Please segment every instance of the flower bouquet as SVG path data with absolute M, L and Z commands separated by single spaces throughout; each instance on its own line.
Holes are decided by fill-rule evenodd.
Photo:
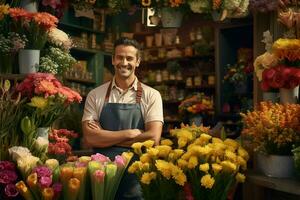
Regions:
M 198 93 L 194 95 L 183 100 L 178 107 L 179 111 L 180 114 L 184 117 L 192 117 L 201 114 L 208 114 L 212 112 L 213 112 L 213 100 L 209 97 L 204 95 L 206 94 L 203 93 Z
M 300 129 L 300 123 L 299 125 L 300 118 L 299 114 L 300 110 L 300 105 L 296 104 L 288 104 L 282 105 L 278 104 L 274 104 L 270 102 L 261 102 L 254 111 L 241 114 L 243 118 L 244 128 L 241 133 L 246 136 L 249 136 L 253 143 L 256 151 L 262 151 L 268 154 L 283 155 L 291 155 L 292 146 L 300 144 L 300 137 L 299 133 Z
M 79 103 L 82 99 L 80 95 L 76 92 L 67 87 L 63 86 L 54 76 L 53 74 L 39 73 L 30 74 L 18 85 L 17 90 L 27 97 L 27 111 L 33 123 L 37 127 L 47 127 L 51 126 L 54 121 L 59 118 L 71 103 L 75 102 Z
M 218 138 L 214 138 L 207 134 L 209 129 L 205 127 L 187 126 L 182 125 L 181 129 L 174 129 L 170 131 L 171 139 L 161 140 L 160 145 L 153 147 L 153 143 L 150 140 L 143 143 L 136 143 L 132 145 L 134 152 L 140 156 L 140 160 L 135 162 L 129 167 L 128 171 L 137 175 L 140 179 L 145 199 L 178 199 L 183 196 L 186 199 L 205 199 L 209 200 L 226 199 L 229 188 L 237 181 L 242 183 L 245 179 L 245 175 L 239 173 L 247 168 L 248 153 L 235 141 L 230 139 L 222 140 Z

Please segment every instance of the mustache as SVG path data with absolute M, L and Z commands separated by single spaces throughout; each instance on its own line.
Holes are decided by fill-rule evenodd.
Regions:
M 121 64 L 119 64 L 115 67 L 120 68 L 124 67 L 128 67 L 132 68 L 132 65 L 130 64 L 125 65 Z

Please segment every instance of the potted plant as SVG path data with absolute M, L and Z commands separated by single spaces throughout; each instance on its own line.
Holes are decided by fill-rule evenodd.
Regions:
M 299 122 L 300 118 L 299 114 L 300 110 L 300 104 L 283 104 L 285 105 L 269 102 L 262 102 L 251 112 L 243 113 L 241 114 L 243 119 L 244 127 L 242 131 L 242 135 L 249 138 L 254 147 L 254 151 L 258 153 L 258 168 L 262 170 L 266 175 L 274 177 L 288 177 L 293 175 L 293 168 L 292 151 L 293 145 L 299 145 L 300 141 L 299 130 L 300 126 Z

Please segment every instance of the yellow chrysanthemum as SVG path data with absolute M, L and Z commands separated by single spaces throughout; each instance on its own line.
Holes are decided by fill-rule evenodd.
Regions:
M 243 170 L 246 170 L 247 168 L 247 164 L 246 160 L 242 157 L 241 156 L 237 156 L 237 164 L 240 165 Z
M 198 164 L 198 158 L 195 156 L 191 156 L 188 162 L 188 168 L 190 169 L 194 169 Z
M 149 171 L 150 169 L 150 164 L 148 163 L 143 163 L 141 167 L 141 170 L 144 171 Z
M 178 159 L 177 161 L 177 165 L 182 169 L 185 169 L 187 167 L 188 163 L 186 160 L 182 159 Z
M 159 157 L 164 158 L 168 157 L 169 154 L 172 149 L 170 146 L 164 145 L 161 145 L 154 147 L 159 151 L 158 154 Z
M 244 148 L 240 147 L 239 147 L 238 151 L 238 155 L 242 157 L 247 161 L 249 160 L 249 154 L 248 153 Z
M 148 185 L 150 184 L 152 180 L 156 179 L 156 174 L 157 173 L 153 172 L 148 173 L 150 172 L 147 172 L 143 173 L 143 174 L 141 178 L 141 182 L 144 184 Z
M 276 40 L 273 45 L 272 48 L 273 52 L 277 55 L 279 59 L 287 59 L 290 61 L 295 61 L 300 59 L 300 40 L 298 39 L 293 39 L 283 38 L 279 38 L 281 39 Z
M 182 137 L 178 139 L 178 148 L 182 148 L 186 146 L 188 141 L 187 138 L 183 137 Z
M 210 168 L 208 163 L 204 163 L 206 164 L 202 164 L 199 166 L 199 170 L 204 172 L 207 173 L 208 173 L 209 169 Z
M 172 166 L 167 161 L 161 160 L 156 160 L 155 167 L 156 165 L 157 170 L 161 172 L 161 173 L 165 178 L 170 179 L 172 174 Z
M 182 170 L 182 169 L 177 166 L 173 164 L 172 165 L 172 176 L 176 183 L 179 185 L 183 186 L 187 180 L 186 176 Z
M 152 140 L 148 140 L 144 142 L 143 141 L 143 145 L 147 148 L 149 148 L 153 147 L 154 143 L 154 141 Z
M 237 158 L 236 154 L 231 151 L 227 149 L 226 151 L 225 149 L 225 158 L 232 161 L 232 162 L 236 162 L 236 158 L 237 160 L 236 156 Z
M 238 173 L 237 173 L 235 177 L 236 181 L 240 183 L 241 183 L 245 182 L 245 178 L 246 178 L 244 174 Z
M 214 174 L 218 174 L 222 169 L 222 166 L 216 163 L 213 163 L 212 165 L 212 169 L 214 172 Z
M 219 138 L 213 137 L 212 139 L 212 143 L 223 143 L 223 141 Z
M 228 146 L 233 147 L 235 149 L 236 149 L 240 146 L 239 143 L 232 139 L 228 138 L 224 140 L 224 144 Z
M 189 152 L 184 153 L 181 158 L 187 161 L 188 159 L 189 161 L 189 159 L 192 155 L 191 151 L 187 151 Z
M 147 148 L 147 153 L 152 157 L 156 157 L 158 155 L 159 151 L 158 149 L 154 148 L 149 148 L 148 150 Z
M 169 139 L 163 139 L 165 140 L 161 140 L 160 144 L 163 145 L 172 146 L 173 142 Z
M 149 154 L 145 153 L 146 154 L 142 154 L 140 157 L 140 161 L 143 163 L 150 163 L 151 162 L 151 158 Z
M 133 144 L 132 145 L 131 147 L 133 148 L 134 152 L 135 153 L 139 155 L 140 155 L 142 154 L 142 150 L 141 149 L 143 145 L 143 143 L 139 142 L 137 142 Z
M 207 134 L 203 134 L 205 133 L 201 134 L 199 140 L 200 138 L 200 142 L 201 140 L 204 144 L 209 142 L 212 137 L 213 136 L 211 136 Z
M 48 104 L 48 99 L 47 99 L 43 97 L 33 97 L 32 99 L 31 97 L 31 102 L 27 104 L 33 107 L 40 108 L 40 109 L 44 109 Z
M 235 164 L 230 161 L 226 160 L 224 161 L 222 161 L 221 164 L 224 171 L 231 173 L 235 171 L 236 171 L 237 167 Z
M 128 169 L 128 172 L 131 173 L 135 173 L 135 172 L 140 170 L 141 168 L 142 170 L 142 166 L 143 164 L 139 161 L 135 161 L 135 163 L 134 161 Z
M 213 177 L 212 178 L 210 174 L 207 174 L 202 177 L 200 183 L 201 181 L 201 186 L 206 187 L 204 188 L 211 189 L 213 186 L 215 181 Z
M 6 14 L 7 15 L 9 12 L 9 5 L 7 4 L 3 4 L 1 5 L 0 6 L 0 20 L 2 20 Z
M 182 149 L 175 149 L 173 150 L 174 156 L 174 158 L 178 159 L 184 152 Z

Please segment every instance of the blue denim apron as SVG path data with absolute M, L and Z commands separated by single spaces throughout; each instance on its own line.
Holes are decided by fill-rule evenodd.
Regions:
M 100 124 L 102 128 L 106 130 L 115 131 L 127 129 L 139 129 L 144 130 L 144 120 L 142 115 L 140 101 L 141 103 L 142 91 L 141 82 L 137 82 L 136 104 L 128 104 L 112 103 L 108 103 L 112 85 L 111 81 L 106 93 L 105 100 L 100 117 Z M 117 200 L 138 200 L 142 199 L 142 195 L 139 183 L 137 178 L 134 174 L 130 174 L 126 171 L 122 179 L 115 198 Z M 98 152 L 103 154 L 107 156 L 113 161 L 115 156 L 131 150 L 130 148 L 114 146 L 106 148 L 100 148 L 94 149 Z M 133 160 L 137 160 L 136 157 L 132 159 L 131 164 Z

